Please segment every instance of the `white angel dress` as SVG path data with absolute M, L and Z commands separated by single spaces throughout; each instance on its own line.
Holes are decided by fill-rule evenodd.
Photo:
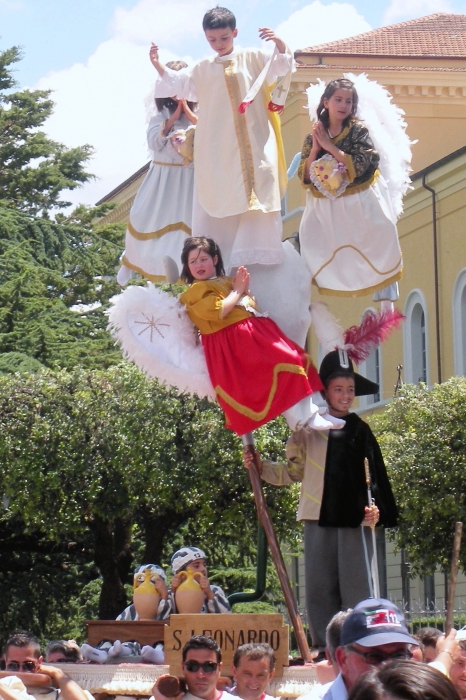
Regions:
M 357 115 L 340 134 L 331 139 L 334 144 L 349 155 L 346 179 L 341 185 L 336 172 L 325 171 L 328 155 L 318 159 L 311 166 L 311 177 L 307 179 L 305 171 L 305 161 L 312 147 L 312 134 L 307 136 L 304 144 L 299 172 L 300 177 L 307 190 L 305 207 L 299 231 L 301 253 L 321 294 L 348 296 L 356 296 L 374 293 L 376 299 L 394 301 L 397 297 L 397 280 L 401 279 L 403 266 L 396 225 L 397 219 L 402 210 L 402 197 L 409 185 L 410 140 L 406 134 L 402 111 L 391 103 L 391 98 L 384 88 L 364 75 L 357 76 L 345 74 L 355 85 L 359 98 Z M 310 112 L 315 115 L 315 108 L 325 86 L 320 83 L 308 90 Z M 336 181 L 334 190 L 325 185 L 324 177 Z M 329 174 L 321 176 L 318 167 Z
M 166 137 L 162 132 L 166 121 L 170 116 L 168 109 L 163 107 L 163 111 L 150 119 L 147 134 L 148 145 L 153 155 L 149 170 L 137 193 L 130 212 L 125 241 L 125 250 L 121 258 L 122 266 L 117 280 L 124 285 L 129 279 L 129 269 L 154 282 L 165 280 L 165 271 L 162 258 L 167 255 L 178 261 L 186 238 L 191 235 L 194 173 L 193 161 L 180 154 L 177 148 L 177 136 L 193 127 L 184 113 L 176 122 Z
M 222 57 L 216 56 L 201 61 L 188 70 L 179 72 L 166 70 L 156 83 L 159 96 L 164 85 L 167 96 L 175 94 L 188 100 L 197 101 L 199 105 L 196 139 L 195 195 L 193 217 L 193 235 L 211 236 L 219 244 L 227 271 L 240 265 L 262 264 L 273 265 L 283 262 L 281 208 L 281 202 L 287 183 L 285 161 L 278 114 L 268 109 L 268 104 L 271 99 L 270 91 L 279 76 L 291 75 L 294 60 L 289 50 L 284 54 L 274 53 L 257 96 L 242 114 L 239 110 L 243 99 L 267 66 L 271 57 L 264 52 L 254 49 L 236 49 L 230 54 Z

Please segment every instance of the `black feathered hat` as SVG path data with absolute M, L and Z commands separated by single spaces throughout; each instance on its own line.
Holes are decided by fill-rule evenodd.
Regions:
M 359 396 L 376 394 L 379 389 L 379 385 L 371 381 L 359 374 L 354 372 L 353 364 L 345 350 L 334 350 L 327 354 L 322 361 L 319 371 L 319 376 L 325 387 L 334 374 L 339 376 L 345 374 L 354 379 L 355 385 L 355 395 Z

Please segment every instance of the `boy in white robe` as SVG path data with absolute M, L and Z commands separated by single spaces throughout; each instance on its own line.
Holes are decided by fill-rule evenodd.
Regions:
M 238 32 L 234 15 L 227 8 L 216 7 L 204 15 L 203 26 L 207 39 L 217 56 L 200 61 L 188 72 L 171 72 L 158 60 L 158 46 L 151 46 L 150 58 L 160 77 L 159 81 L 167 86 L 167 94 L 198 102 L 199 108 L 195 144 L 195 186 L 192 235 L 212 236 L 221 248 L 228 269 L 241 265 L 281 263 L 284 257 L 281 241 L 282 227 L 280 211 L 282 198 L 287 184 L 285 162 L 278 113 L 285 99 L 282 93 L 278 109 L 271 102 L 270 90 L 278 76 L 290 75 L 293 65 L 292 54 L 283 41 L 267 28 L 259 29 L 260 38 L 275 43 L 275 51 L 268 67 L 269 56 L 261 50 L 251 49 L 234 50 L 234 40 Z M 254 85 L 260 84 L 256 97 L 246 107 L 244 99 Z M 278 92 L 287 94 L 284 87 L 278 86 Z

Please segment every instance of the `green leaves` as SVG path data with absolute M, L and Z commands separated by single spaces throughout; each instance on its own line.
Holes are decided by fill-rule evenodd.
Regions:
M 466 378 L 455 377 L 442 384 L 429 389 L 424 385 L 403 387 L 400 397 L 391 402 L 383 414 L 375 418 L 374 422 L 401 515 L 400 524 L 394 535 L 397 547 L 406 549 L 413 574 L 431 574 L 438 565 L 444 570 L 449 570 L 455 521 L 465 519 L 466 469 Z M 463 541 L 462 567 L 465 572 L 466 541 Z
M 242 464 L 240 439 L 224 428 L 222 411 L 213 403 L 169 392 L 141 374 L 133 365 L 123 363 L 104 371 L 75 370 L 0 377 L 0 492 L 9 498 L 9 517 L 22 520 L 27 534 L 57 544 L 70 540 L 82 542 L 94 536 L 94 560 L 103 576 L 100 614 L 111 619 L 122 610 L 121 602 L 122 586 L 131 567 L 131 545 L 138 549 L 138 559 L 168 565 L 172 552 L 184 543 L 201 546 L 208 554 L 210 564 L 219 568 L 251 568 L 255 561 L 257 534 L 257 515 L 247 472 Z M 294 549 L 301 529 L 296 522 L 297 489 L 269 487 L 266 496 L 279 538 Z M 280 455 L 289 430 L 281 420 L 259 431 L 259 441 L 273 454 Z
M 106 330 L 107 320 L 104 312 L 108 305 L 108 299 L 119 290 L 114 275 L 119 255 L 123 232 L 121 226 L 100 227 L 95 233 L 86 220 L 84 227 L 73 220 L 60 225 L 41 219 L 36 219 L 0 205 L 0 353 L 19 352 L 50 368 L 74 367 L 78 365 L 89 368 L 109 366 L 120 361 L 121 357 Z M 80 216 L 89 216 L 86 209 Z

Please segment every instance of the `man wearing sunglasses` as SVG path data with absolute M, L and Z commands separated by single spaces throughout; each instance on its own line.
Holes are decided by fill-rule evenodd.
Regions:
M 153 695 L 156 700 L 193 700 L 198 697 L 202 700 L 239 700 L 225 691 L 218 690 L 217 686 L 221 673 L 222 664 L 220 647 L 212 638 L 202 635 L 198 635 L 191 638 L 185 645 L 182 651 L 182 668 L 188 692 L 179 694 L 174 698 L 166 698 L 158 689 L 158 683 L 163 677 L 159 679 L 153 689 Z
M 347 700 L 349 692 L 361 676 L 367 673 L 372 669 L 392 659 L 410 659 L 412 654 L 410 649 L 412 645 L 418 645 L 418 641 L 411 636 L 407 628 L 405 618 L 399 609 L 388 600 L 372 598 L 362 601 L 352 610 L 348 614 L 343 624 L 340 641 L 340 645 L 336 650 L 335 654 L 340 673 L 323 696 L 323 700 Z
M 340 644 L 335 653 L 340 673 L 323 696 L 321 700 L 347 700 L 349 693 L 359 678 L 373 669 L 393 659 L 410 659 L 412 655 L 412 646 L 419 646 L 419 641 L 410 636 L 403 613 L 389 600 L 371 598 L 361 602 L 352 610 L 348 612 L 341 631 Z M 458 642 L 455 638 L 457 632 L 453 631 L 442 640 L 439 653 L 431 665 L 448 676 L 453 665 L 459 658 L 461 651 Z
M 48 691 L 44 688 L 37 688 L 37 700 L 88 700 L 93 697 L 89 695 L 82 688 L 58 667 L 43 664 L 39 643 L 33 635 L 27 632 L 18 632 L 11 636 L 7 641 L 4 654 L 5 670 L 12 673 L 41 673 L 51 677 L 51 686 L 57 686 Z M 28 692 L 35 697 L 35 689 L 31 682 L 31 687 L 27 684 Z

